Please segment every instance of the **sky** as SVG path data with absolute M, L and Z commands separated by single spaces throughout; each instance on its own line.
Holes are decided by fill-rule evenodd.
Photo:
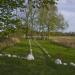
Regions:
M 62 14 L 63 15 L 65 20 L 68 22 L 69 26 L 65 31 L 68 32 L 75 32 L 75 0 L 59 0 L 57 5 L 58 9 L 58 12 Z

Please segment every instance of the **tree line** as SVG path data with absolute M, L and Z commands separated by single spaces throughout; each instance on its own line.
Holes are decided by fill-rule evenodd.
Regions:
M 26 37 L 30 35 L 31 37 L 34 36 L 34 33 L 37 34 L 36 32 L 41 33 L 40 35 L 43 36 L 47 35 L 49 37 L 50 36 L 50 32 L 61 31 L 66 28 L 68 27 L 67 21 L 66 23 L 63 16 L 63 15 L 58 13 L 58 10 L 56 4 L 57 4 L 55 0 L 0 0 L 0 37 L 6 36 L 12 33 L 15 33 L 20 31 L 20 32 L 24 33 Z M 47 34 L 46 33 L 47 31 Z

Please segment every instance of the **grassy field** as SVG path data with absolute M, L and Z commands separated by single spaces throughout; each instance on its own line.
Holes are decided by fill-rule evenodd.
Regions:
M 52 41 L 46 40 L 37 40 L 38 43 L 42 45 L 41 46 L 47 50 L 47 51 L 51 56 L 51 58 L 48 57 L 42 50 L 35 42 L 35 40 L 31 40 L 32 47 L 34 58 L 35 56 L 35 60 L 29 61 L 25 59 L 11 58 L 13 57 L 9 58 L 6 56 L 1 56 L 0 59 L 0 75 L 75 75 L 75 67 L 68 65 L 66 66 L 62 65 L 58 65 L 54 63 L 54 61 L 56 58 L 60 58 L 63 62 L 67 62 L 69 64 L 70 62 L 74 62 L 75 64 L 75 48 L 65 47 L 65 46 L 54 43 L 50 42 Z M 29 41 L 25 39 L 22 39 L 20 43 L 15 44 L 15 45 L 5 49 L 6 50 L 1 51 L 1 53 L 6 53 L 15 54 L 21 56 L 26 57 L 30 51 L 29 50 Z
M 53 36 L 55 37 L 50 37 L 50 40 L 58 44 L 60 44 L 64 46 L 69 47 L 75 48 L 75 36 Z

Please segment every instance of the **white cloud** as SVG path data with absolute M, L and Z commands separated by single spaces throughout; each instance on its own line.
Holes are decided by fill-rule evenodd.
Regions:
M 71 3 L 75 3 L 75 0 L 67 0 L 67 2 L 71 4 Z
M 59 0 L 58 3 L 63 4 L 74 4 L 75 2 L 75 0 Z
M 64 17 L 67 22 L 68 22 L 69 26 L 69 28 L 65 31 L 74 31 L 75 33 L 75 0 L 59 0 L 58 5 L 57 5 L 59 13 L 61 13 Z
M 67 2 L 67 0 L 59 0 L 58 3 L 63 4 L 61 3 L 66 4 Z
M 75 12 L 63 10 L 61 10 L 60 13 L 61 13 L 67 17 L 75 17 Z
M 61 13 L 61 15 L 62 13 L 65 19 L 68 23 L 69 25 L 68 29 L 64 30 L 67 31 L 74 31 L 75 33 L 75 12 L 70 11 L 70 12 L 62 10 Z

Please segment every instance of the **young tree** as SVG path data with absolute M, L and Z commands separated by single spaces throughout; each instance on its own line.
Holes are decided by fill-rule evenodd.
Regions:
M 23 6 L 24 0 L 0 0 L 0 24 L 2 21 L 3 25 L 1 25 L 5 28 L 2 30 L 7 31 L 4 33 L 8 34 L 13 31 L 14 31 L 14 29 L 16 26 L 16 21 L 15 23 L 16 19 L 12 18 L 15 17 L 15 14 L 13 14 L 13 11 L 16 11 L 14 10 Z M 14 22 L 13 23 L 13 21 L 14 21 Z

